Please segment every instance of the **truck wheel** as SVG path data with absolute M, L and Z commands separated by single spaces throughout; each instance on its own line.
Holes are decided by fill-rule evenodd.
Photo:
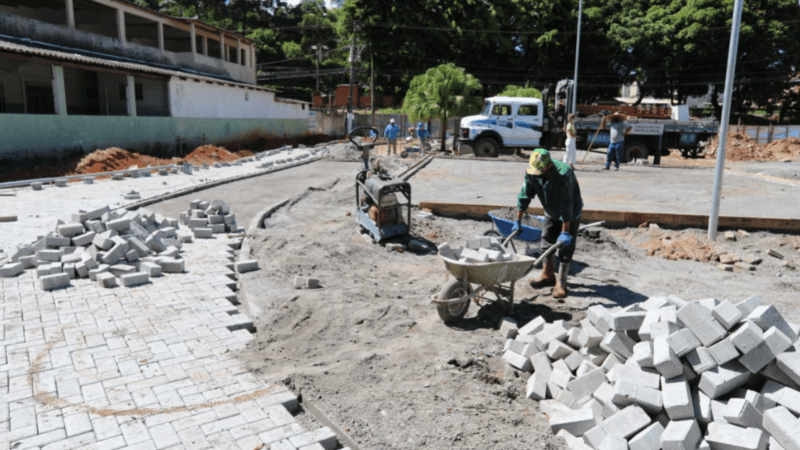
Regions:
M 494 139 L 490 138 L 481 138 L 476 144 L 474 148 L 474 152 L 475 156 L 480 157 L 497 157 L 499 153 L 499 144 Z
M 625 162 L 632 163 L 639 159 L 646 159 L 648 154 L 648 149 L 644 144 L 636 142 L 638 143 L 633 143 L 627 146 L 625 156 Z

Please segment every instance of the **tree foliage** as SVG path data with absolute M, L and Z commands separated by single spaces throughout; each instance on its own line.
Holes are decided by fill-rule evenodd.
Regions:
M 481 99 L 471 96 L 474 92 L 480 90 L 481 86 L 477 79 L 452 63 L 437 66 L 430 69 L 424 74 L 415 77 L 411 82 L 403 104 L 402 111 L 408 115 L 411 121 L 435 119 L 440 119 L 443 125 L 447 123 L 448 118 L 455 116 L 463 116 L 473 114 L 479 111 L 481 104 Z M 442 144 L 441 151 L 445 150 L 445 136 L 446 126 L 442 126 Z
M 529 97 L 542 99 L 542 94 L 538 89 L 520 86 L 513 85 L 509 85 L 498 95 L 502 96 L 515 97 Z
M 292 7 L 278 0 L 133 0 L 137 3 L 174 16 L 196 17 L 213 25 L 244 34 L 257 42 L 257 58 L 262 71 L 305 70 L 311 75 L 316 64 L 326 68 L 349 68 L 350 45 L 355 44 L 355 83 L 365 86 L 374 72 L 376 93 L 393 96 L 396 102 L 404 97 L 414 78 L 434 66 L 451 63 L 482 80 L 480 94 L 486 96 L 504 91 L 506 86 L 527 86 L 541 90 L 573 75 L 579 0 L 380 0 L 347 0 L 341 9 L 327 9 L 322 2 L 303 2 Z M 709 84 L 722 93 L 734 0 L 583 0 L 583 9 L 579 65 L 578 101 L 584 103 L 616 96 L 622 83 L 638 82 L 642 96 L 650 95 L 684 102 L 688 96 L 707 94 Z M 797 0 L 747 0 L 743 14 L 736 71 L 735 105 L 742 107 L 757 105 L 776 109 L 788 91 L 790 76 L 800 69 L 800 7 Z M 313 76 L 274 81 L 286 92 L 307 92 L 315 83 Z M 346 74 L 322 76 L 321 90 L 330 92 L 350 77 Z M 329 49 L 316 52 L 312 46 Z

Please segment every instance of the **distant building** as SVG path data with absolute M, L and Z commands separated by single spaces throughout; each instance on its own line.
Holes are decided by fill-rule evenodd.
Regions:
M 296 136 L 308 131 L 308 104 L 303 102 L 276 102 L 274 90 L 256 86 L 255 42 L 245 37 L 192 19 L 170 17 L 124 0 L 2 0 L 0 4 L 0 136 L 0 158 L 18 159 L 76 149 L 88 151 L 113 145 L 130 149 L 138 149 L 197 141 L 233 141 L 254 132 L 284 136 Z

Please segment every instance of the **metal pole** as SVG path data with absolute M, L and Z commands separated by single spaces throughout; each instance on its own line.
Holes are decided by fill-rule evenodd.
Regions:
M 374 67 L 373 63 L 374 59 L 371 52 L 371 58 L 370 65 L 371 69 L 370 84 L 370 104 L 371 114 L 374 115 L 375 111 L 374 96 L 375 98 L 374 81 Z
M 572 114 L 575 114 L 576 110 L 577 87 L 580 44 L 581 27 L 582 9 L 582 0 L 579 0 L 579 11 L 577 31 L 576 45 L 575 58 L 575 65 L 573 81 L 572 98 L 572 103 L 570 109 Z
M 352 113 L 354 93 L 354 74 L 355 52 L 355 29 L 356 27 L 354 22 L 354 31 L 351 42 L 349 61 L 351 65 L 350 76 L 350 86 L 348 102 L 347 109 L 347 125 L 346 127 L 348 136 L 352 128 L 353 115 Z
M 708 239 L 716 241 L 723 175 L 728 131 L 732 99 L 732 94 L 740 27 L 743 4 L 743 0 L 735 0 L 728 58 L 723 107 L 719 133 L 717 155 L 711 212 L 708 231 Z
M 319 42 L 317 46 L 316 71 L 316 92 L 320 92 L 319 83 L 319 65 L 321 57 L 321 45 Z

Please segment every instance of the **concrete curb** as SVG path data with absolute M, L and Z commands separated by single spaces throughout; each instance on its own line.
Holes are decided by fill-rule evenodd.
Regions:
M 412 177 L 420 170 L 429 164 L 435 157 L 433 156 L 429 156 L 424 159 L 407 168 L 407 169 L 399 174 L 398 177 L 406 181 Z
M 296 167 L 320 160 L 321 156 L 308 158 L 305 160 L 287 165 L 253 173 L 231 177 L 191 187 L 163 195 L 150 198 L 144 200 L 121 206 L 121 207 L 129 210 L 133 210 L 166 200 L 178 197 L 210 188 L 229 183 L 272 173 Z

